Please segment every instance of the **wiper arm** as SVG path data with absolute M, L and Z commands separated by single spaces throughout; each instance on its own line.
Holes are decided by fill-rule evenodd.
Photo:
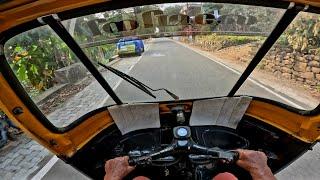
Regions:
M 139 81 L 128 75 L 124 73 L 109 66 L 103 64 L 99 62 L 98 63 L 98 64 L 108 70 L 125 80 L 136 87 L 144 92 L 150 96 L 154 98 L 155 98 L 157 97 L 153 94 L 147 89 L 143 86 L 142 86 L 138 83 L 136 82 L 140 82 Z
M 154 92 L 163 90 L 164 91 L 174 99 L 177 100 L 179 99 L 179 97 L 170 91 L 164 88 L 154 89 L 139 81 L 133 77 L 126 74 L 116 69 L 98 62 L 99 65 L 112 72 L 118 76 L 125 80 L 131 84 L 144 92 L 154 98 L 156 98 L 156 96 L 151 92 L 149 91 L 153 91 Z

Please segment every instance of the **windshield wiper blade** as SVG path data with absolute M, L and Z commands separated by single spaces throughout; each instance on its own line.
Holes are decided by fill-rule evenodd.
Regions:
M 143 86 L 142 86 L 136 82 L 137 80 L 127 75 L 126 74 L 111 67 L 103 64 L 99 62 L 98 63 L 98 64 L 108 70 L 125 80 L 136 87 L 144 92 L 150 96 L 154 98 L 156 98 L 156 96 L 150 92 L 150 91 Z
M 153 91 L 154 92 L 163 90 L 164 91 L 174 99 L 177 100 L 179 99 L 179 97 L 170 91 L 164 88 L 154 89 L 139 81 L 133 77 L 126 74 L 116 69 L 106 65 L 99 62 L 98 63 L 99 65 L 112 72 L 118 76 L 125 80 L 136 87 L 144 92 L 154 98 L 156 98 L 156 96 L 151 92 L 149 91 Z

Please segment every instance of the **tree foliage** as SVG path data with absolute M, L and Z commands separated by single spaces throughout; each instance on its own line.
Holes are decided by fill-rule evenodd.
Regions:
M 170 6 L 165 8 L 164 11 L 164 13 L 169 15 L 180 14 L 180 12 L 183 6 L 181 5 L 173 5 L 175 6 Z
M 275 9 L 271 8 L 260 7 L 240 5 L 227 4 L 213 3 L 205 3 L 201 6 L 204 13 L 213 13 L 214 10 L 219 10 L 221 17 L 221 23 L 218 28 L 219 30 L 226 31 L 247 31 L 266 32 L 270 32 L 278 20 L 282 13 L 282 10 Z
M 6 47 L 7 58 L 12 68 L 16 74 L 18 78 L 24 85 L 28 87 L 32 87 L 39 91 L 42 91 L 52 86 L 53 85 L 54 71 L 56 69 L 70 65 L 72 61 L 71 53 L 68 47 L 63 43 L 61 39 L 56 36 L 50 29 L 46 27 L 42 27 L 42 28 L 31 30 L 21 34 L 13 38 L 7 42 Z

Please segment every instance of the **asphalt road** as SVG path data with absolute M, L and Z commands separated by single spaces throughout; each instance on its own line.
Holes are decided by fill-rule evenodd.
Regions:
M 153 40 L 152 44 L 141 57 L 135 57 L 140 59 L 131 70 L 129 74 L 142 82 L 155 89 L 160 88 L 166 88 L 173 92 L 182 99 L 198 98 L 224 96 L 229 92 L 239 77 L 239 74 L 195 52 L 168 39 Z M 308 153 L 298 160 L 299 164 L 288 168 L 290 172 L 284 171 L 280 173 L 279 179 L 301 179 L 313 179 L 320 176 L 319 170 L 320 166 L 319 160 L 320 156 L 319 144 L 314 151 Z M 157 99 L 154 99 L 125 81 L 122 81 L 116 88 L 116 94 L 125 102 L 138 102 L 171 100 L 172 98 L 163 92 L 156 92 Z M 88 179 L 66 164 L 59 160 L 46 174 L 42 179 Z M 258 85 L 250 81 L 246 81 L 245 85 L 241 89 L 237 94 L 246 94 L 265 97 L 288 104 L 292 99 L 287 100 L 265 88 Z M 308 167 L 308 173 L 312 178 L 304 178 L 303 173 Z M 112 104 L 112 100 L 108 100 L 105 104 Z M 299 102 L 293 102 L 301 106 L 306 106 Z
M 226 96 L 239 78 L 240 74 L 225 67 L 213 60 L 194 52 L 194 51 L 175 42 L 169 39 L 155 39 L 150 47 L 143 55 L 139 61 L 130 72 L 129 74 L 154 89 L 165 88 L 176 94 L 182 99 L 200 98 Z M 172 98 L 163 91 L 153 93 L 158 97 L 155 99 L 149 96 L 124 80 L 116 90 L 116 94 L 125 102 L 138 102 L 155 101 L 172 100 Z M 287 104 L 296 105 L 308 108 L 306 105 L 296 101 L 287 97 L 284 98 L 276 93 L 271 93 L 269 88 L 262 87 L 251 81 L 247 80 L 237 93 L 239 95 L 248 95 L 269 98 Z M 110 101 L 106 104 L 111 104 L 114 102 Z

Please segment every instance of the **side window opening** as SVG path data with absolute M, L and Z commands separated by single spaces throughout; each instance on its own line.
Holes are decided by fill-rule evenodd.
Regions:
M 260 92 L 250 91 L 244 89 L 249 86 L 249 78 L 238 92 L 238 94 L 245 94 L 272 99 L 278 101 L 280 97 L 284 103 L 299 109 L 312 110 L 319 104 L 320 96 L 320 48 L 319 38 L 320 28 L 320 22 L 319 15 L 305 12 L 300 12 L 293 22 L 288 26 L 286 30 L 269 51 L 268 53 L 256 68 L 250 77 L 264 85 L 264 89 L 276 91 L 277 95 L 269 97 Z M 240 59 L 245 62 L 249 60 L 257 46 L 253 45 L 248 52 L 248 56 Z

